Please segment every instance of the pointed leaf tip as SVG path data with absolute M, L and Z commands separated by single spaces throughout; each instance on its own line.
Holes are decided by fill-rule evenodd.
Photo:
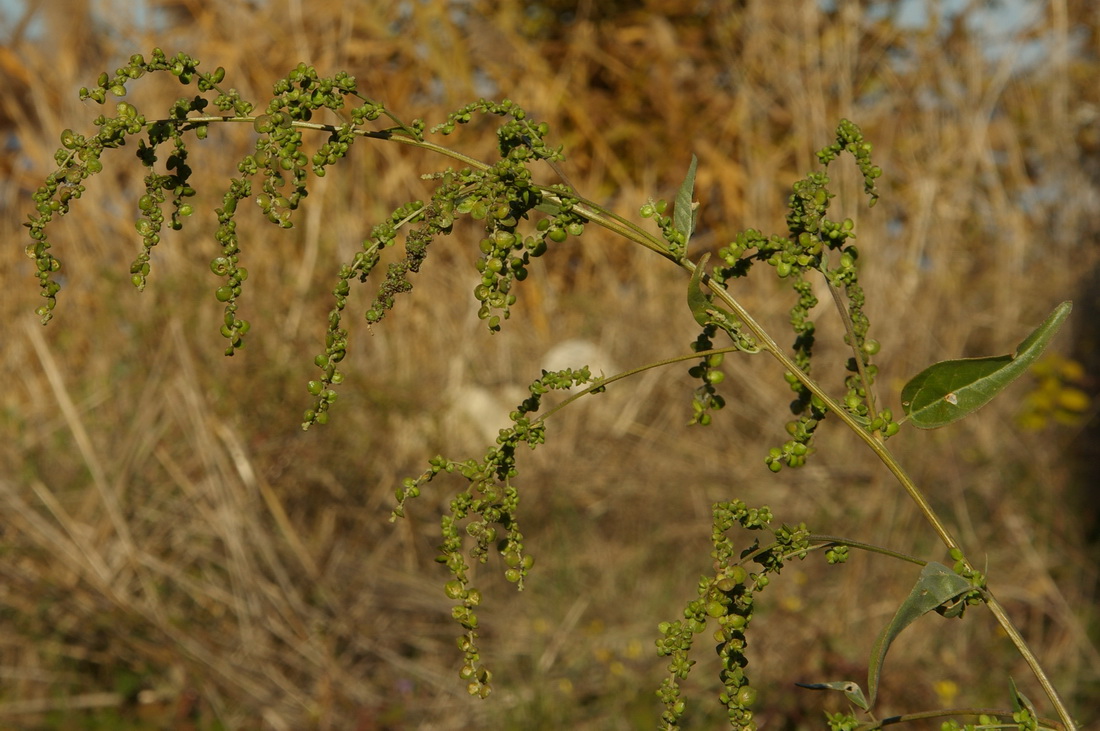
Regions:
M 851 702 L 860 708 L 865 711 L 869 710 L 870 706 L 859 684 L 853 681 L 835 681 L 824 683 L 795 683 L 796 686 L 808 689 L 819 690 L 833 690 L 842 691 Z
M 694 153 L 686 176 L 680 187 L 676 196 L 673 222 L 675 230 L 684 235 L 684 252 L 686 252 L 688 243 L 694 231 L 695 217 L 695 206 L 693 200 L 697 163 L 697 159 Z
M 929 562 L 922 570 L 919 578 L 908 597 L 901 605 L 890 623 L 877 638 L 872 648 L 868 677 L 870 704 L 875 703 L 881 671 L 885 657 L 891 644 L 902 631 L 920 617 L 972 588 L 970 582 L 944 565 L 937 562 Z

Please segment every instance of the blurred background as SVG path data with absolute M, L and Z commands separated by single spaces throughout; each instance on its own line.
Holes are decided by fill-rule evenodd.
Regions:
M 503 334 L 491 335 L 476 318 L 476 228 L 438 242 L 412 293 L 370 334 L 361 318 L 376 284 L 352 290 L 347 378 L 327 427 L 299 430 L 338 268 L 392 207 L 429 193 L 420 175 L 447 167 L 442 157 L 368 140 L 312 188 L 290 231 L 275 229 L 249 208 L 240 218 L 243 261 L 251 273 L 241 312 L 254 325 L 246 348 L 227 360 L 209 262 L 216 254 L 214 209 L 253 132 L 226 124 L 192 147 L 197 214 L 155 249 L 150 287 L 140 295 L 129 283 L 141 173 L 129 147 L 106 155 L 107 167 L 53 234 L 64 283 L 54 321 L 42 329 L 33 313 L 40 300 L 21 225 L 66 127 L 91 135 L 98 110 L 76 92 L 135 53 L 187 51 L 263 108 L 273 82 L 303 60 L 327 76 L 344 69 L 400 116 L 434 122 L 478 96 L 510 97 L 547 122 L 568 156 L 562 170 L 585 195 L 632 219 L 648 197 L 672 199 L 693 152 L 699 159 L 700 228 L 691 252 L 715 251 L 746 227 L 782 234 L 789 185 L 812 169 L 841 117 L 861 124 L 883 171 L 878 206 L 867 210 L 850 160 L 836 165 L 833 217 L 856 220 L 872 335 L 881 341 L 879 399 L 900 414 L 900 385 L 935 359 L 1007 353 L 1063 299 L 1075 300 L 1073 316 L 1042 365 L 974 417 L 932 433 L 904 429 L 890 444 L 978 563 L 1083 723 L 1100 721 L 1096 403 L 1100 317 L 1100 6 L 1083 0 L 972 2 L 820 0 L 521 0 L 10 2 L 0 4 L 0 333 L 0 726 L 13 728 L 276 729 L 654 728 L 665 663 L 654 654 L 657 622 L 677 618 L 709 566 L 710 503 L 728 498 L 772 506 L 777 519 L 943 561 L 943 550 L 888 472 L 840 425 L 826 422 L 809 465 L 774 476 L 763 465 L 767 448 L 783 441 L 788 388 L 769 359 L 726 357 L 725 408 L 710 428 L 687 427 L 693 384 L 682 365 L 651 372 L 550 420 L 548 444 L 521 461 L 522 519 L 536 567 L 521 594 L 503 580 L 498 558 L 474 572 L 484 596 L 482 645 L 496 688 L 485 702 L 467 697 L 437 553 L 439 515 L 459 484 L 438 480 L 396 525 L 388 522 L 394 488 L 435 454 L 476 456 L 555 348 L 607 373 L 686 353 L 697 329 L 684 302 L 684 272 L 592 227 L 536 263 Z M 843 701 L 792 684 L 864 677 L 870 646 L 916 578 L 908 565 L 860 554 L 832 569 L 819 557 L 791 565 L 760 597 L 748 645 L 761 729 L 817 728 Z M 1048 714 L 1042 693 L 986 612 L 972 609 L 961 623 L 926 617 L 895 643 L 884 670 L 879 716 L 945 706 L 1009 706 L 1008 676 Z M 701 636 L 685 729 L 722 728 L 715 657 Z M 737 297 L 780 333 L 791 297 L 763 278 L 738 285 Z M 841 327 L 834 312 L 819 308 L 820 373 L 842 391 Z M 169 78 L 137 82 L 127 99 L 152 119 L 183 92 Z M 466 153 L 488 159 L 496 149 L 492 123 L 478 121 L 448 140 Z

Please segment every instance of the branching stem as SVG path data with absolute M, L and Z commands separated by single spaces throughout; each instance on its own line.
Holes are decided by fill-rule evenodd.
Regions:
M 859 350 L 858 342 L 850 315 L 841 295 L 839 288 L 832 282 L 828 282 L 828 287 L 837 310 L 844 325 L 850 346 L 853 351 L 854 361 L 863 387 L 866 393 L 865 402 L 868 408 L 868 418 L 872 422 L 878 417 L 875 402 L 875 394 L 868 376 L 864 360 Z
M 961 550 L 958 542 L 918 487 L 886 446 L 878 433 L 869 431 L 793 361 L 769 334 L 724 287 L 712 286 L 715 296 L 731 311 L 761 348 L 767 351 L 785 371 L 792 373 L 804 387 L 817 397 L 867 445 L 899 482 L 948 550 Z M 646 231 L 636 224 L 579 195 L 571 192 L 572 211 L 585 219 L 648 249 L 694 273 L 697 265 L 671 251 L 667 242 Z M 988 590 L 983 590 L 985 601 L 999 624 L 1032 670 L 1057 712 L 1065 731 L 1076 731 L 1076 725 L 1038 660 L 1008 616 L 1004 608 Z M 384 113 L 399 126 L 382 130 L 353 130 L 356 135 L 408 145 L 439 154 L 474 169 L 486 170 L 490 165 L 453 149 L 423 139 L 421 135 L 388 112 Z M 692 353 L 639 367 L 595 382 L 586 390 L 571 396 L 539 417 L 540 422 L 582 396 L 616 381 L 650 369 L 713 354 L 731 352 L 739 348 L 729 347 Z M 164 123 L 187 126 L 217 123 L 255 123 L 256 116 L 222 116 L 212 115 L 160 120 Z M 837 305 L 853 348 L 857 347 L 852 323 L 836 288 L 830 283 L 830 291 Z M 867 392 L 867 403 L 872 421 L 876 414 L 868 378 L 860 355 L 857 351 L 855 357 L 859 375 Z M 938 717 L 946 713 L 939 711 L 929 714 L 915 714 L 883 720 L 865 728 L 876 728 L 905 720 Z M 334 133 L 341 129 L 339 125 L 294 121 L 292 125 L 297 128 Z M 815 536 L 816 539 L 887 553 L 877 547 L 827 536 Z M 551 187 L 540 187 L 540 192 L 551 202 L 562 200 L 562 194 Z M 888 552 L 898 558 L 914 561 L 911 557 Z M 961 560 L 966 568 L 974 570 L 965 557 Z M 701 279 L 710 285 L 709 276 Z M 955 712 L 972 713 L 972 709 Z

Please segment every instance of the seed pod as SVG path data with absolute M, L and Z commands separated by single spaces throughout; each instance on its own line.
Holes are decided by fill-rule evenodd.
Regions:
M 755 688 L 746 685 L 741 687 L 738 691 L 736 696 L 738 704 L 745 707 L 750 707 L 755 704 L 759 694 Z

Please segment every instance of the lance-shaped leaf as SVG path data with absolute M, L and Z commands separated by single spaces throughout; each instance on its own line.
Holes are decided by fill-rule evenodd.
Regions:
M 1060 304 L 1044 322 L 1020 344 L 1014 354 L 992 357 L 953 360 L 937 363 L 927 368 L 908 382 L 901 393 L 903 409 L 914 426 L 924 429 L 940 427 L 962 418 L 983 406 L 1027 370 L 1044 351 L 1072 309 L 1072 303 L 1067 301 Z
M 697 164 L 697 157 L 693 155 L 687 174 L 676 195 L 673 222 L 674 229 L 684 235 L 684 243 L 682 253 L 686 253 L 688 243 L 694 231 L 696 205 L 693 201 L 694 189 Z
M 868 677 L 868 686 L 871 706 L 875 701 L 881 669 L 889 647 L 900 633 L 922 615 L 934 610 L 941 605 L 973 589 L 969 581 L 942 564 L 930 561 L 922 570 L 920 577 L 907 598 L 899 608 L 893 619 L 877 639 L 872 648 Z

